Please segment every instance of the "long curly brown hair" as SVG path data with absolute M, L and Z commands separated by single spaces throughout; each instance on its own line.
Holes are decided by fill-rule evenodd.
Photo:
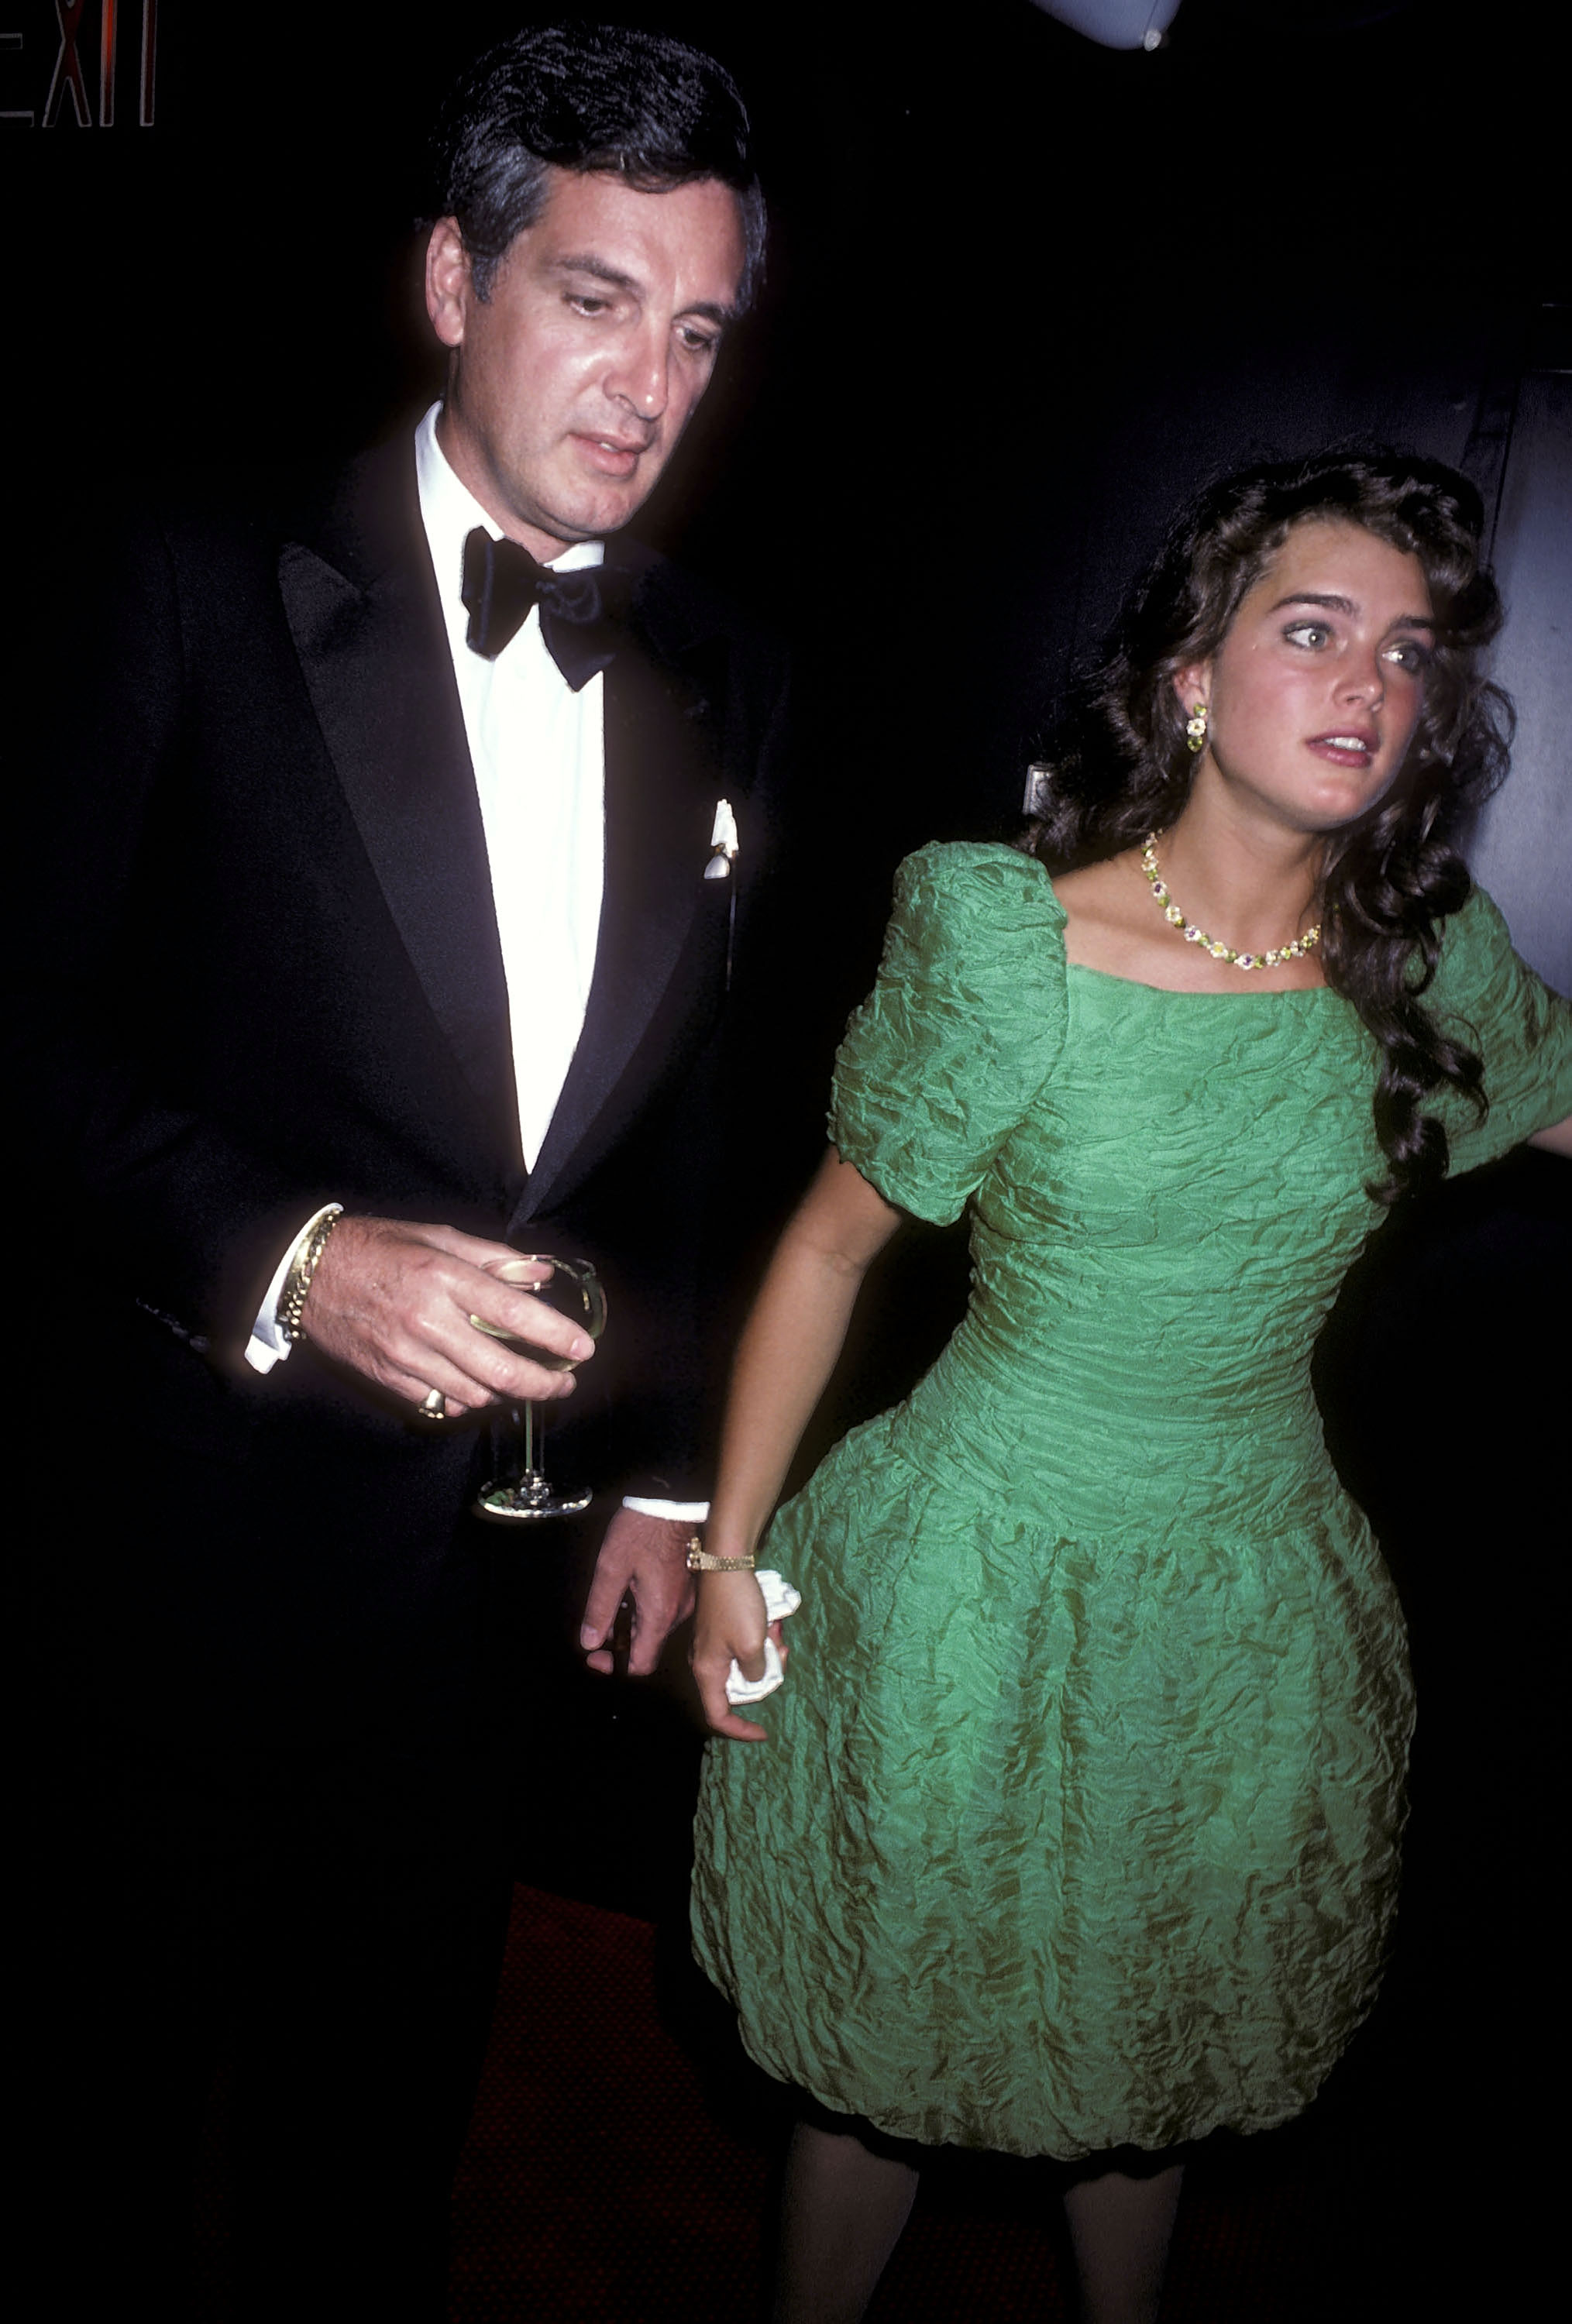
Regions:
M 1364 816 L 1328 838 L 1321 874 L 1322 956 L 1327 982 L 1351 1002 L 1381 1047 L 1373 1120 L 1389 1170 L 1370 1193 L 1384 1204 L 1443 1176 L 1448 1162 L 1445 1125 L 1422 1102 L 1445 1084 L 1486 1109 L 1481 1058 L 1444 1034 L 1423 1002 L 1440 950 L 1442 921 L 1466 900 L 1473 884 L 1455 839 L 1506 774 L 1513 717 L 1509 698 L 1480 672 L 1481 654 L 1502 626 L 1500 595 L 1481 560 L 1484 508 L 1472 484 L 1442 463 L 1382 449 L 1249 466 L 1210 486 L 1176 519 L 1157 558 L 1133 590 L 1098 663 L 1076 681 L 1045 745 L 1035 815 L 1021 844 L 1055 873 L 1107 858 L 1170 825 L 1186 803 L 1197 762 L 1188 749 L 1175 675 L 1216 651 L 1243 601 L 1297 523 L 1315 517 L 1352 522 L 1420 561 L 1438 627 L 1418 726 L 1398 779 Z

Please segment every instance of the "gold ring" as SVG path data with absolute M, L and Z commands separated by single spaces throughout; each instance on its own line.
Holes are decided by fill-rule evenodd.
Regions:
M 448 1417 L 445 1397 L 441 1390 L 432 1389 L 424 1397 L 419 1408 L 422 1416 L 432 1420 L 441 1421 Z

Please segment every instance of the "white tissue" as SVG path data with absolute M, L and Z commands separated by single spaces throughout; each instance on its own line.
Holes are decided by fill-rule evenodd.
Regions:
M 753 1681 L 746 1679 L 734 1658 L 726 1687 L 726 1700 L 733 1704 L 757 1702 L 777 1689 L 783 1683 L 783 1668 L 780 1651 L 774 1640 L 767 1637 L 764 1643 L 765 1670 L 762 1678 Z M 791 1615 L 801 1604 L 800 1593 L 773 1570 L 759 1570 L 754 1576 L 764 1597 L 767 1618 L 771 1622 Z

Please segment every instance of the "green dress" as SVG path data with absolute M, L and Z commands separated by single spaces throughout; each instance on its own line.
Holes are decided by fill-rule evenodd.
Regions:
M 769 2072 L 901 2137 L 1061 2156 L 1270 2126 L 1303 2109 L 1373 2001 L 1395 1897 L 1411 1699 L 1401 1613 L 1368 1526 L 1330 1468 L 1308 1376 L 1313 1340 L 1378 1211 L 1364 1189 L 1382 1169 L 1371 1118 L 1376 1049 L 1353 1010 L 1330 990 L 1173 993 L 1065 964 L 1061 908 L 1040 864 L 1002 845 L 928 847 L 903 865 L 879 981 L 840 1050 L 830 1122 L 836 1145 L 893 1204 L 936 1222 L 972 1211 L 973 1295 L 962 1325 L 906 1403 L 846 1435 L 774 1521 L 761 1557 L 801 1589 L 787 1684 L 762 1708 L 768 1744 L 710 1743 L 698 1819 L 694 1923 L 698 1959 L 736 2004 L 747 2048 Z M 1490 1116 L 1447 1106 L 1455 1168 L 1474 1166 L 1572 1111 L 1572 1014 L 1516 959 L 1496 909 L 1479 893 L 1449 922 L 1432 1003 L 1467 1025 L 1485 1060 Z

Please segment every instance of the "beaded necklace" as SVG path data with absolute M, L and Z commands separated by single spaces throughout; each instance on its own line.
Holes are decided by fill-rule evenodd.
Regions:
M 1172 899 L 1169 887 L 1161 877 L 1156 854 L 1157 833 L 1151 834 L 1139 858 L 1154 899 L 1162 908 L 1166 919 L 1183 934 L 1184 940 L 1198 945 L 1213 957 L 1246 972 L 1272 967 L 1308 956 L 1318 945 L 1322 931 L 1320 921 L 1286 945 L 1260 954 L 1242 953 L 1214 938 L 1191 921 Z

